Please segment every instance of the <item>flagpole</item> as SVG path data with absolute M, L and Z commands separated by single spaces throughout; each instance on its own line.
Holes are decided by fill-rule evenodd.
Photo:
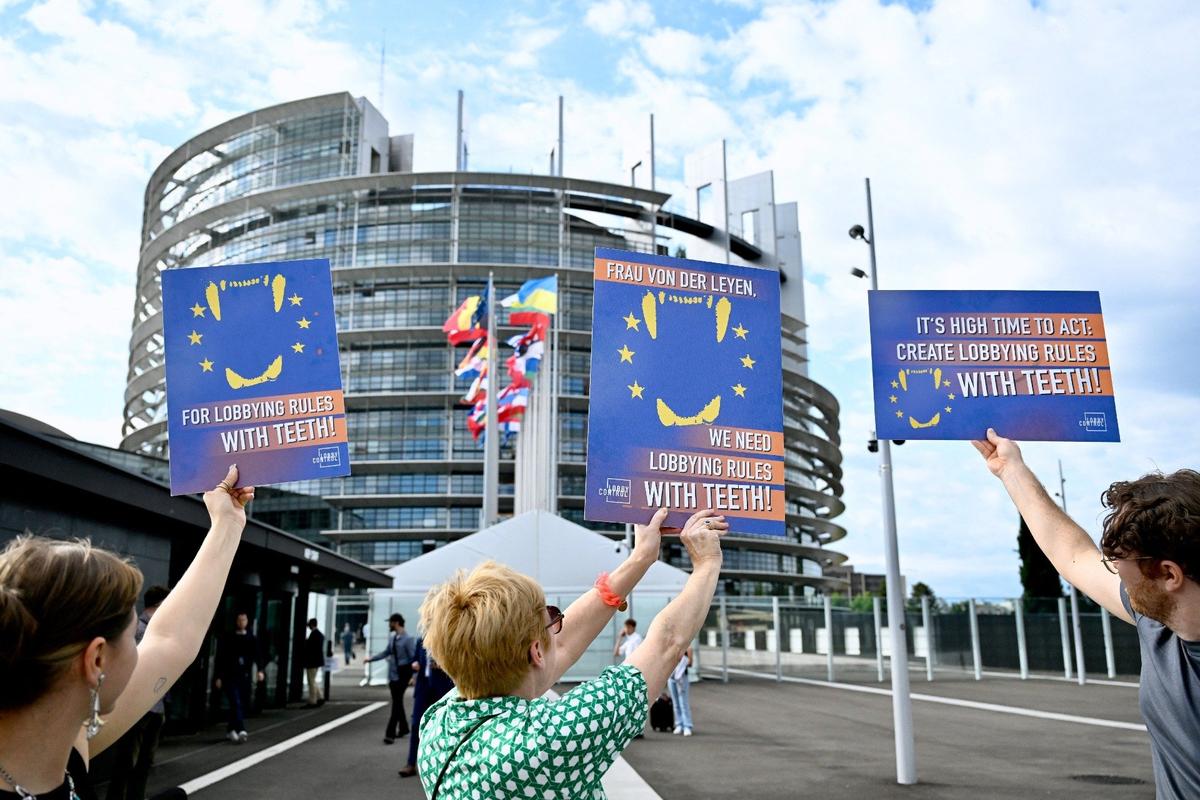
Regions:
M 498 515 L 498 476 L 499 442 L 496 376 L 498 349 L 496 345 L 495 300 L 493 273 L 489 271 L 489 278 L 487 290 L 487 332 L 488 354 L 486 388 L 486 413 L 484 475 L 484 493 L 481 528 L 486 528 L 495 523 Z

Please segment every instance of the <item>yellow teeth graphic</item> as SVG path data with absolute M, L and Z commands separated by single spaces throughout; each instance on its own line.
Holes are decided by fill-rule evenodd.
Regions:
M 209 307 L 213 314 L 213 318 L 217 321 L 221 320 L 220 300 L 218 286 L 211 281 L 205 289 L 205 296 Z
M 677 426 L 679 427 L 713 423 L 718 417 L 720 410 L 720 397 L 718 394 L 695 415 L 687 417 L 682 417 L 675 413 L 660 397 L 657 401 L 657 411 L 661 424 L 666 427 Z
M 909 417 L 910 426 L 914 429 L 919 429 L 935 427 L 940 423 L 940 412 L 933 416 L 930 420 L 924 423 L 920 423 L 914 417 Z
M 646 325 L 646 329 L 652 339 L 657 339 L 657 308 L 654 295 L 648 290 L 642 299 L 641 306 L 644 320 Z
M 716 340 L 718 343 L 723 342 L 728 328 L 728 324 L 731 311 L 731 303 L 727 298 L 723 297 L 717 301 L 715 310 L 716 330 Z
M 231 369 L 226 368 L 226 378 L 230 387 L 235 390 L 258 385 L 268 381 L 274 381 L 280 376 L 283 365 L 283 356 L 279 354 L 259 376 L 247 379 L 243 377 Z

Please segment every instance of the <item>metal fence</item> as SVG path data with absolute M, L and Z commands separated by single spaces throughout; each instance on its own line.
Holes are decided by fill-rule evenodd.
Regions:
M 1013 677 L 1060 677 L 1080 681 L 1135 676 L 1140 672 L 1140 654 L 1135 629 L 1120 620 L 1114 624 L 1106 610 L 1080 613 L 1081 664 L 1077 664 L 1074 632 L 1066 598 L 1019 600 L 971 599 L 930 603 L 927 597 L 921 605 L 904 608 L 909 667 L 929 680 L 958 678 Z M 890 673 L 885 662 L 891 656 L 886 600 L 879 598 L 851 603 L 822 598 L 800 603 L 773 598 L 717 598 L 698 639 L 701 668 L 707 675 L 727 678 L 730 670 L 834 681 L 884 681 Z

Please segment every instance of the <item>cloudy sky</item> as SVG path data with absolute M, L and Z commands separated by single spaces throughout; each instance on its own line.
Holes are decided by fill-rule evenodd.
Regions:
M 81 438 L 116 445 L 119 437 L 144 185 L 156 164 L 180 142 L 225 119 L 273 103 L 342 89 L 373 99 L 398 133 L 416 133 L 416 170 L 452 168 L 455 90 L 467 92 L 472 168 L 543 172 L 555 134 L 555 97 L 566 95 L 566 172 L 573 176 L 622 181 L 625 152 L 644 135 L 647 113 L 655 112 L 659 173 L 668 191 L 680 186 L 683 154 L 725 137 L 733 176 L 774 169 L 779 200 L 797 200 L 803 232 L 813 376 L 836 393 L 842 405 L 848 537 L 839 544 L 863 571 L 883 571 L 877 463 L 864 449 L 871 422 L 865 286 L 847 271 L 867 263 L 863 246 L 845 236 L 849 225 L 864 220 L 863 176 L 872 177 L 882 288 L 1098 289 L 1104 304 L 1123 441 L 1115 446 L 1029 444 L 1026 459 L 1048 480 L 1063 460 L 1070 511 L 1093 535 L 1099 531 L 1101 490 L 1113 479 L 1196 464 L 1192 423 L 1200 417 L 1200 367 L 1193 351 L 1200 338 L 1200 225 L 1200 6 L 1188 0 L 1083 0 L 935 2 L 702 0 L 470 3 L 148 0 L 0 2 L 0 407 L 37 416 Z M 911 442 L 895 452 L 902 570 L 947 597 L 1018 594 L 1015 512 L 968 444 Z

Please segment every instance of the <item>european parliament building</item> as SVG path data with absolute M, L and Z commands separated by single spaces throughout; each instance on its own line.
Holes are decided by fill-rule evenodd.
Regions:
M 846 558 L 828 547 L 846 534 L 834 521 L 843 511 L 837 400 L 808 376 L 800 235 L 796 203 L 776 203 L 771 172 L 726 181 L 720 156 L 698 154 L 685 161 L 686 196 L 677 199 L 651 188 L 566 177 L 561 174 L 529 175 L 467 171 L 462 146 L 456 171 L 414 173 L 412 135 L 390 136 L 388 122 L 368 100 L 339 93 L 285 103 L 231 119 L 183 143 L 156 168 L 146 191 L 121 445 L 124 450 L 161 457 L 169 454 L 160 274 L 163 270 L 231 263 L 319 258 L 331 261 L 353 476 L 295 483 L 260 492 L 253 516 L 375 567 L 390 567 L 478 530 L 483 491 L 483 450 L 467 430 L 461 396 L 469 383 L 452 375 L 465 350 L 449 346 L 440 326 L 465 297 L 483 292 L 490 272 L 501 298 L 531 278 L 559 275 L 559 311 L 539 380 L 549 435 L 540 454 L 530 446 L 528 429 L 500 450 L 500 516 L 540 507 L 616 538 L 625 529 L 583 521 L 594 247 L 599 246 L 735 263 L 777 271 L 781 285 L 788 536 L 784 539 L 728 535 L 722 585 L 725 594 L 798 596 L 842 589 L 845 581 L 822 574 Z M 549 480 L 541 493 L 522 485 L 533 472 L 523 461 L 536 462 Z M 664 559 L 687 566 L 678 544 L 664 544 Z M 500 340 L 518 332 L 500 315 Z

